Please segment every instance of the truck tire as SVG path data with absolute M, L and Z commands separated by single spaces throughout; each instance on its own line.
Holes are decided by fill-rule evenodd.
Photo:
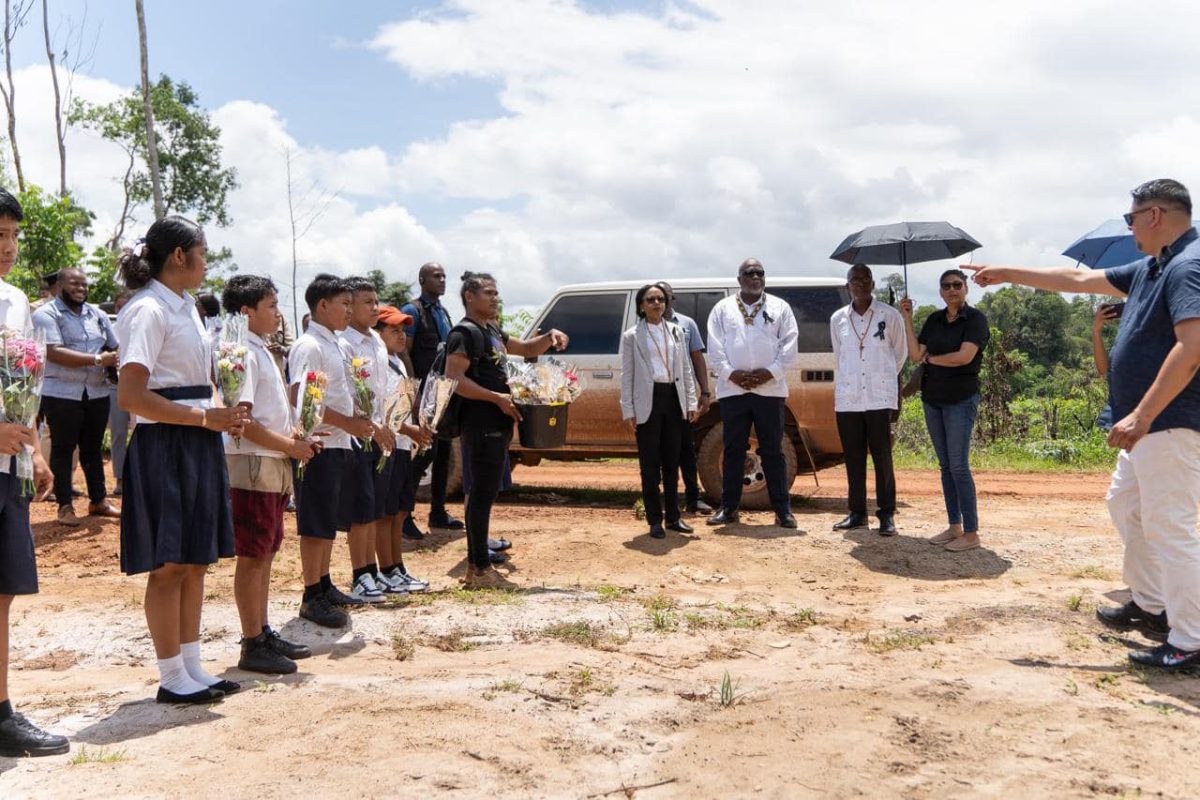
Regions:
M 708 431 L 699 447 L 697 456 L 699 477 L 705 491 L 710 497 L 720 498 L 722 492 L 723 424 L 718 422 Z M 750 510 L 759 510 L 771 508 L 761 461 L 756 451 L 756 440 L 752 435 L 749 449 L 746 456 L 746 468 L 743 480 L 743 491 L 740 508 Z M 786 472 L 785 479 L 789 492 L 798 470 L 798 458 L 792 441 L 787 437 L 785 428 L 785 436 L 782 446 Z
M 447 498 L 455 498 L 461 496 L 463 487 L 462 478 L 461 447 L 458 438 L 448 442 L 444 442 L 440 444 L 451 446 L 451 451 L 447 485 Z M 419 481 L 415 498 L 420 503 L 429 504 L 431 495 L 430 486 L 432 463 Z

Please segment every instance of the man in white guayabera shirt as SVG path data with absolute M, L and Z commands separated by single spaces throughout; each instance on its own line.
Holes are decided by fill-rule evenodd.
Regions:
M 875 286 L 871 269 L 863 264 L 856 264 L 847 272 L 847 286 L 851 296 L 851 303 L 835 312 L 830 321 L 830 333 L 836 363 L 835 412 L 847 470 L 849 515 L 833 526 L 835 530 L 849 530 L 867 527 L 866 465 L 869 450 L 874 465 L 880 536 L 895 536 L 896 488 L 892 461 L 891 416 L 898 407 L 898 377 L 908 353 L 903 319 L 897 310 L 873 297 Z
M 756 433 L 770 501 L 779 526 L 793 529 L 798 526 L 791 510 L 782 445 L 784 430 L 784 406 L 788 391 L 785 376 L 788 366 L 797 359 L 798 328 L 790 305 L 782 299 L 765 293 L 765 270 L 757 259 L 746 259 L 738 269 L 739 292 L 716 303 L 708 319 L 709 362 L 717 374 L 717 396 L 723 428 L 723 476 L 721 506 L 708 521 L 709 526 L 737 522 L 751 425 Z

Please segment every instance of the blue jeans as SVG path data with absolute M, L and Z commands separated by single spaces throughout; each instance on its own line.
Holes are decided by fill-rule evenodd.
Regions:
M 950 525 L 962 523 L 965 532 L 978 532 L 978 520 L 976 492 L 969 464 L 970 443 L 981 395 L 976 394 L 966 400 L 953 404 L 937 406 L 923 402 L 925 420 L 940 467 L 943 492 L 948 518 Z

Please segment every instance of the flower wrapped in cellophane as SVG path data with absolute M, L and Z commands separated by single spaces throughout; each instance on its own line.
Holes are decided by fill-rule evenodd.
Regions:
M 520 363 L 508 361 L 508 382 L 514 403 L 521 405 L 545 405 L 568 404 L 577 399 L 582 391 L 577 375 L 576 369 L 553 358 L 542 358 L 534 363 Z
M 387 428 L 397 435 L 402 435 L 401 426 L 412 422 L 413 410 L 420 385 L 420 379 L 403 377 L 396 379 L 384 404 L 384 422 Z
M 449 405 L 458 384 L 457 380 L 430 373 L 426 379 L 425 386 L 421 395 L 418 407 L 418 423 L 421 428 L 428 431 L 432 434 L 436 435 L 440 423 Z M 428 448 L 421 448 L 422 453 Z
M 324 410 L 324 399 L 327 382 L 327 377 L 323 372 L 315 371 L 310 371 L 305 374 L 298 388 L 297 431 L 301 439 L 307 439 L 311 437 L 323 420 Z M 298 475 L 302 477 L 305 465 L 301 463 L 296 471 Z
M 30 428 L 34 426 L 39 409 L 46 361 L 45 332 L 28 328 L 22 332 L 0 327 L 0 342 L 2 346 L 0 357 L 0 397 L 3 403 L 3 421 Z M 34 491 L 32 449 L 26 445 L 16 455 L 16 475 L 23 493 L 32 495 Z
M 353 416 L 371 419 L 373 415 L 375 406 L 375 393 L 371 385 L 372 372 L 371 367 L 371 360 L 360 356 L 353 356 L 346 362 L 347 372 L 353 404 Z M 371 451 L 373 444 L 369 437 L 365 439 L 359 439 L 364 451 Z
M 221 400 L 225 407 L 232 408 L 239 402 L 247 378 L 247 361 L 249 354 L 247 343 L 248 330 L 246 317 L 241 314 L 232 314 L 225 322 L 221 329 L 219 343 L 214 352 L 216 381 Z M 236 442 L 240 447 L 240 437 L 234 437 Z

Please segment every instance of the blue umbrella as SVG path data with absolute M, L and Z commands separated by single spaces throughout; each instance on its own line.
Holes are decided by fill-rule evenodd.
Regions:
M 1124 265 L 1148 257 L 1137 249 L 1134 238 L 1122 219 L 1113 219 L 1105 222 L 1070 245 L 1062 254 L 1093 269 L 1100 269 Z

